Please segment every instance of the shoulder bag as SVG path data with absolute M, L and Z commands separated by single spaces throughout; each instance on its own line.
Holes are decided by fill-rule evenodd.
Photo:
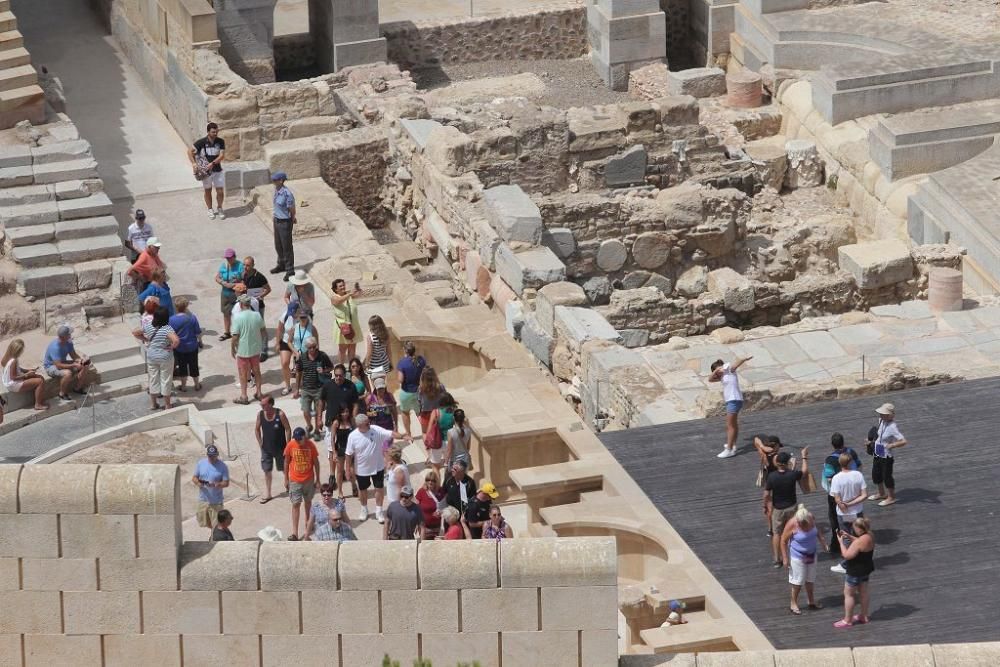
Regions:
M 430 422 L 427 433 L 424 434 L 423 441 L 426 448 L 431 449 L 440 449 L 442 446 L 442 437 L 439 424 L 438 411 L 434 410 L 431 415 Z

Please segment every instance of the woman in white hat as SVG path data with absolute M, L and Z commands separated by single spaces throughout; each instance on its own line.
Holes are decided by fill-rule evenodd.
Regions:
M 288 280 L 284 296 L 284 301 L 286 305 L 296 300 L 304 310 L 312 317 L 315 300 L 315 287 L 305 270 L 299 269 Z
M 895 488 L 895 482 L 893 474 L 894 460 L 893 450 L 905 446 L 907 442 L 894 420 L 895 410 L 893 404 L 885 403 L 875 410 L 880 419 L 879 423 L 875 430 L 875 437 L 872 441 L 872 453 L 874 458 L 872 470 L 872 482 L 878 486 L 878 492 L 869 496 L 868 500 L 879 500 L 878 506 L 885 507 L 896 503 Z

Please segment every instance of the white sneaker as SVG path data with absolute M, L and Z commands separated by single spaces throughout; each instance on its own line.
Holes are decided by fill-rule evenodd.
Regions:
M 377 507 L 375 510 L 376 519 L 378 523 L 383 524 L 384 522 L 384 516 L 383 511 L 381 507 Z
M 213 209 L 209 208 L 207 211 L 208 218 L 214 220 L 216 216 L 215 212 Z
M 369 515 L 367 506 L 363 506 L 360 511 L 358 517 L 358 521 L 366 521 Z
M 226 216 L 222 208 L 217 208 L 215 214 L 218 219 L 224 219 L 227 217 Z
M 846 574 L 846 570 L 845 569 L 842 565 L 838 563 L 839 564 L 835 565 L 830 568 L 831 572 L 837 573 L 840 574 Z
M 735 451 L 726 447 L 716 457 L 722 459 L 731 457 L 735 455 Z

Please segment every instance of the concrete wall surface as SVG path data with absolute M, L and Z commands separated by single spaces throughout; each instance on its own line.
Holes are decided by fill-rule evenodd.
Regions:
M 167 665 L 213 664 L 221 657 L 235 665 L 379 665 L 386 654 L 406 665 L 420 657 L 441 665 L 478 661 L 483 667 L 535 665 L 542 650 L 553 653 L 551 664 L 604 666 L 617 662 L 617 554 L 614 538 L 552 538 L 493 541 L 362 542 L 338 543 L 181 542 L 179 505 L 181 482 L 177 465 L 0 465 L 0 587 L 5 605 L 0 605 L 0 643 L 4 664 Z

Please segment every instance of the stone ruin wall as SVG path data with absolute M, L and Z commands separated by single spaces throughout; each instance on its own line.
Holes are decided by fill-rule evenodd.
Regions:
M 0 650 L 9 664 L 176 665 L 210 664 L 220 656 L 237 665 L 375 665 L 387 654 L 404 665 L 420 657 L 442 665 L 476 661 L 485 666 L 533 666 L 543 651 L 557 665 L 602 667 L 617 662 L 617 557 L 614 538 L 525 538 L 502 542 L 362 542 L 338 543 L 181 542 L 180 493 L 196 493 L 187 483 L 182 487 L 177 465 L 65 465 L 9 465 L 0 467 L 0 583 L 5 603 L 0 610 Z

